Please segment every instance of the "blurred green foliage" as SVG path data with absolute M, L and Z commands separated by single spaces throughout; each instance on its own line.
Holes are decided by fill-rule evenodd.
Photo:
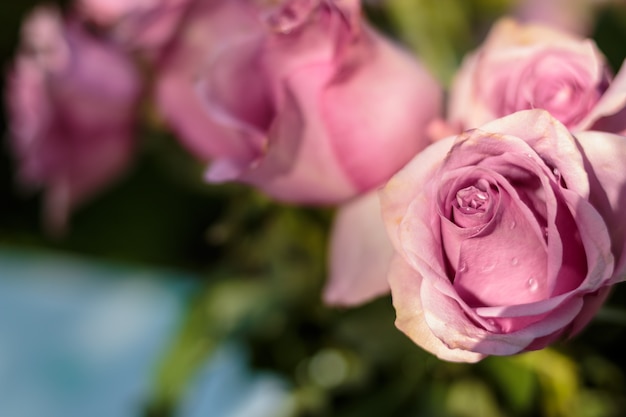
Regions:
M 142 135 L 142 151 L 125 179 L 74 214 L 68 234 L 56 240 L 43 233 L 39 220 L 39 196 L 20 196 L 13 183 L 13 164 L 4 145 L 0 166 L 0 246 L 35 247 L 136 264 L 175 267 L 196 271 L 204 278 L 177 339 L 173 341 L 154 378 L 154 399 L 146 415 L 168 417 L 198 366 L 223 341 L 232 338 L 246 341 L 252 350 L 255 367 L 274 370 L 291 381 L 298 416 L 379 417 L 514 417 L 542 415 L 548 417 L 615 417 L 626 415 L 626 330 L 623 308 L 626 290 L 618 286 L 606 309 L 579 338 L 545 350 L 512 357 L 491 357 L 475 365 L 444 363 L 417 347 L 393 327 L 394 311 L 388 296 L 349 311 L 324 306 L 319 298 L 325 280 L 327 241 L 333 213 L 328 209 L 307 209 L 278 204 L 242 185 L 210 186 L 200 182 L 202 169 L 172 138 L 150 123 Z M 377 25 L 416 51 L 443 82 L 448 82 L 464 53 L 478 45 L 492 21 L 510 5 L 504 0 L 389 0 L 367 9 L 368 15 Z M 601 12 L 594 36 L 616 69 L 626 55 L 626 10 L 615 7 Z M 4 2 L 0 16 L 2 65 L 7 69 L 18 38 L 19 22 L 35 2 Z

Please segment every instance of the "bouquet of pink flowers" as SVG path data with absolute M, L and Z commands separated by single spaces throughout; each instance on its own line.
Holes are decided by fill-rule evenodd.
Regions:
M 8 149 L 18 190 L 42 191 L 43 233 L 36 232 L 41 246 L 192 269 L 220 282 L 198 291 L 198 308 L 218 308 L 233 324 L 216 326 L 215 341 L 243 336 L 260 356 L 259 364 L 293 375 L 296 387 L 313 385 L 326 399 L 309 408 L 300 395 L 291 409 L 310 415 L 350 415 L 341 398 L 362 399 L 358 386 L 394 385 L 392 377 L 402 362 L 392 355 L 420 355 L 420 362 L 455 375 L 453 365 L 437 362 L 429 354 L 450 362 L 487 362 L 465 368 L 462 381 L 475 381 L 493 363 L 501 363 L 487 387 L 499 385 L 507 365 L 520 368 L 547 393 L 558 381 L 541 373 L 547 357 L 569 362 L 577 355 L 549 348 L 579 334 L 597 315 L 608 317 L 607 298 L 626 278 L 626 87 L 626 69 L 614 66 L 626 57 L 626 48 L 602 28 L 626 36 L 626 10 L 621 3 L 577 1 L 440 2 L 397 0 L 362 3 L 357 0 L 74 0 L 63 10 L 51 5 L 37 7 L 26 16 L 5 79 Z M 405 395 L 393 415 L 489 415 L 530 415 L 540 407 L 548 416 L 574 415 L 571 400 L 524 397 L 517 406 L 507 390 L 476 388 L 489 411 L 477 414 L 457 410 L 452 376 L 438 380 L 422 366 L 415 386 L 429 386 L 426 396 L 435 398 L 438 385 L 449 406 L 416 406 Z M 156 389 L 160 413 L 181 399 Z M 196 366 L 188 363 L 175 382 L 166 377 L 162 385 L 183 384 Z M 193 314 L 195 338 L 214 324 Z M 213 295 L 222 282 L 231 298 L 219 305 Z M 174 349 L 162 369 L 180 367 L 180 353 Z M 603 358 L 614 374 L 626 379 L 626 368 Z M 546 348 L 545 356 L 512 356 Z M 582 391 L 583 385 L 571 370 L 568 378 Z M 610 403 L 616 408 L 625 400 L 622 392 Z M 392 347 L 368 339 L 389 338 Z M 378 318 L 370 331 L 368 314 Z M 506 398 L 494 406 L 493 395 Z

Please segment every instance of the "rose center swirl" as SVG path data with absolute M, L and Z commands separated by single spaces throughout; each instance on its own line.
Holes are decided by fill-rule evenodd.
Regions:
M 462 189 L 458 190 L 456 194 L 456 206 L 463 214 L 473 214 L 484 213 L 488 210 L 491 203 L 491 196 L 489 192 L 489 183 L 484 179 L 480 179 L 475 184 Z

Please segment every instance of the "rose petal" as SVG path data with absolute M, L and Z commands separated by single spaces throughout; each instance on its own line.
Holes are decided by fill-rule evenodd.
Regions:
M 626 207 L 626 171 L 623 166 L 626 159 L 626 137 L 600 132 L 581 132 L 576 135 L 583 152 L 585 168 L 589 174 L 591 186 L 591 194 L 589 200 L 603 218 L 611 237 L 611 250 L 615 257 L 615 271 L 611 282 L 618 282 L 626 279 L 626 222 L 624 222 L 623 208 Z
M 441 359 L 456 362 L 476 362 L 482 359 L 485 355 L 460 349 L 452 349 L 447 346 L 438 338 L 434 335 L 425 320 L 421 299 L 421 293 L 422 277 L 417 273 L 404 261 L 397 256 L 392 260 L 389 276 L 392 292 L 393 303 L 397 314 L 395 325 L 417 344 Z
M 426 181 L 439 167 L 456 137 L 451 136 L 436 142 L 425 149 L 412 159 L 408 164 L 389 180 L 385 187 L 380 191 L 381 209 L 387 232 L 395 249 L 400 252 L 404 250 L 399 240 L 401 223 L 412 201 L 417 197 L 425 206 L 429 203 L 423 193 L 423 188 Z
M 502 204 L 498 211 L 500 215 L 498 224 L 489 234 L 468 239 L 462 242 L 458 262 L 460 266 L 454 279 L 454 286 L 465 301 L 471 306 L 522 304 L 548 298 L 552 290 L 552 283 L 544 278 L 547 274 L 547 257 L 542 236 L 537 236 L 535 218 L 530 219 L 520 206 L 525 207 L 515 195 L 510 195 L 502 189 Z
M 206 101 L 201 100 L 197 88 L 198 77 L 206 70 L 214 54 L 231 49 L 236 53 L 234 46 L 247 42 L 253 42 L 262 34 L 262 27 L 254 14 L 250 12 L 250 5 L 240 1 L 194 2 L 185 20 L 183 28 L 156 67 L 156 97 L 158 107 L 166 121 L 177 133 L 177 138 L 192 152 L 204 161 L 209 161 L 214 155 L 230 155 L 249 154 L 250 148 L 241 137 L 236 136 L 206 115 Z M 249 50 L 243 47 L 242 54 L 249 55 Z
M 331 140 L 325 127 L 318 108 L 319 91 L 323 89 L 323 85 L 334 69 L 331 64 L 310 65 L 298 71 L 294 71 L 284 83 L 286 102 L 271 129 L 271 140 L 265 157 L 260 160 L 258 165 L 254 166 L 240 177 L 241 180 L 260 187 L 267 193 L 283 201 L 303 202 L 319 204 L 326 204 L 348 199 L 356 193 L 355 185 L 346 176 L 332 147 Z
M 331 135 L 340 139 L 332 143 L 346 173 L 360 190 L 368 190 L 385 182 L 402 166 L 406 164 L 416 153 L 431 143 L 426 134 L 429 122 L 441 113 L 442 92 L 436 81 L 414 57 L 397 48 L 373 31 L 363 31 L 363 42 L 371 45 L 371 52 L 350 64 L 360 69 L 347 78 L 342 74 L 333 81 L 322 97 L 321 106 L 325 123 Z M 371 162 L 376 161 L 375 167 Z
M 340 208 L 336 216 L 331 234 L 329 260 L 330 275 L 324 291 L 324 301 L 329 304 L 346 306 L 360 304 L 380 295 L 387 293 L 390 289 L 387 280 L 387 274 L 393 253 L 393 248 L 385 231 L 380 212 L 380 204 L 377 191 L 373 191 L 346 204 Z
M 584 305 L 581 311 L 571 324 L 569 331 L 569 336 L 572 337 L 579 333 L 592 319 L 604 303 L 610 294 L 612 287 L 607 286 L 602 288 L 595 293 L 587 294 L 584 298 Z
M 591 130 L 598 130 L 616 133 L 623 133 L 626 129 L 626 117 L 622 114 L 625 110 L 626 106 L 626 65 L 622 64 L 621 69 L 611 83 L 609 87 L 584 120 L 577 125 L 574 130 L 578 131 Z

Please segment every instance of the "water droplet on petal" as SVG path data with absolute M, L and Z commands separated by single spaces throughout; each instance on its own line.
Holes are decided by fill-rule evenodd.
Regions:
M 489 325 L 495 328 L 496 331 L 501 331 L 501 327 L 500 326 L 496 321 L 495 319 L 488 319 L 486 320 Z
M 458 272 L 463 272 L 467 271 L 468 268 L 466 263 L 464 262 L 463 262 L 459 265 Z
M 527 281 L 527 285 L 530 291 L 533 292 L 537 291 L 538 287 L 538 283 L 536 279 L 532 277 Z
M 509 229 L 511 230 L 515 229 L 517 225 L 516 221 L 512 221 L 509 225 Z
M 514 267 L 515 266 L 519 265 L 519 259 L 516 257 L 515 257 L 511 259 L 511 263 Z
M 496 265 L 495 263 L 490 263 L 492 264 L 488 264 L 484 266 L 483 265 L 482 272 L 486 272 L 486 273 L 490 272 L 494 270 Z

